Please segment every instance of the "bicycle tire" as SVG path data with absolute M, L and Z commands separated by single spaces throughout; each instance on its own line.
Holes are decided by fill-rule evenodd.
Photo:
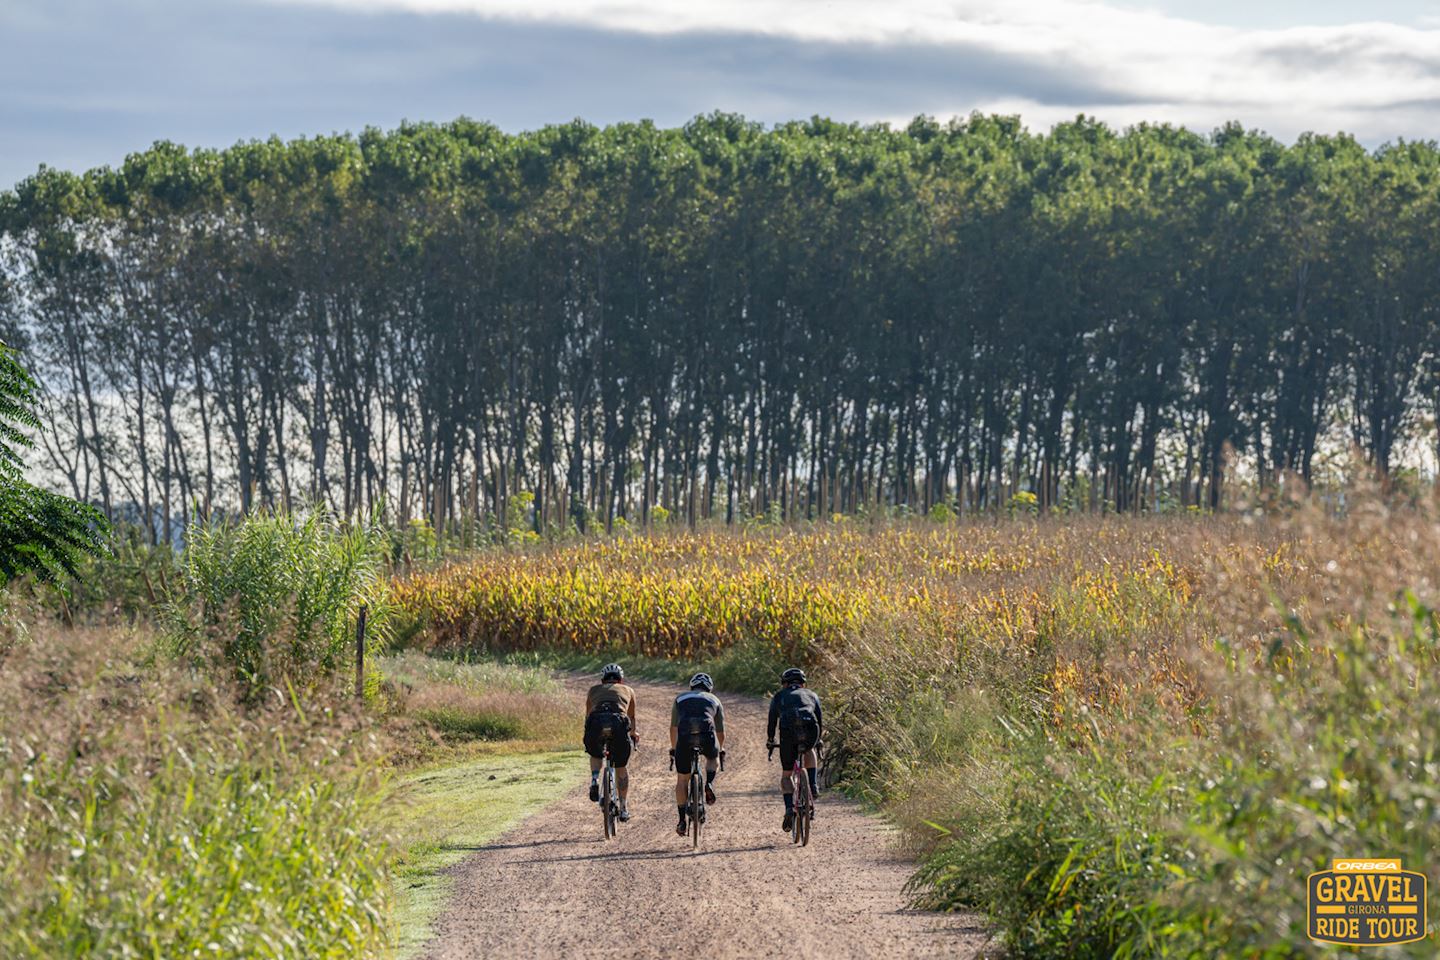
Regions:
M 703 835 L 704 815 L 703 782 L 698 772 L 692 772 L 690 783 L 690 809 L 692 828 L 692 850 L 700 847 Z
M 810 803 L 808 777 L 803 768 L 797 764 L 797 770 L 791 775 L 794 782 L 794 817 L 791 830 L 792 842 L 797 845 L 802 845 L 802 833 L 807 811 Z
M 607 762 L 602 768 L 601 775 L 601 790 L 600 805 L 602 813 L 604 836 L 606 840 L 616 837 L 615 812 L 613 792 L 613 774 L 612 769 Z
M 611 834 L 612 838 L 618 835 L 618 828 L 620 812 L 620 802 L 616 774 L 613 765 L 609 771 L 609 791 L 611 799 Z
M 796 818 L 800 823 L 800 845 L 803 847 L 808 845 L 810 838 L 813 813 L 813 808 L 808 805 L 802 817 Z

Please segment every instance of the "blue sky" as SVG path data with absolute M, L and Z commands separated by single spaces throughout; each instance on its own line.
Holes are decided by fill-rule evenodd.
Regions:
M 714 109 L 735 110 L 767 123 L 819 113 L 846 120 L 903 122 L 919 112 L 946 118 L 979 110 L 1018 113 L 1035 130 L 1085 112 L 1121 126 L 1143 120 L 1182 123 L 1204 131 L 1233 118 L 1288 139 L 1306 130 L 1353 132 L 1368 143 L 1440 137 L 1440 3 L 1415 0 L 1210 0 L 725 0 L 135 0 L 0 0 L 0 189 L 46 165 L 76 169 L 115 163 L 159 138 L 212 147 L 275 134 L 286 137 L 469 115 L 515 131 L 580 117 L 599 123 L 647 117 L 667 126 Z

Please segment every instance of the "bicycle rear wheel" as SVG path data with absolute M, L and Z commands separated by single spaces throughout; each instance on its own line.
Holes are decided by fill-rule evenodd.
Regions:
M 801 844 L 808 842 L 808 834 L 806 824 L 811 800 L 807 775 L 804 770 L 797 765 L 797 770 L 792 776 L 794 783 L 794 815 L 791 832 L 792 836 L 792 843 Z
M 691 822 L 692 842 L 692 849 L 698 849 L 702 842 L 705 815 L 703 789 L 703 782 L 698 773 L 692 773 L 689 786 L 689 810 Z
M 602 812 L 604 835 L 606 840 L 613 839 L 616 835 L 613 770 L 607 762 L 602 766 L 601 775 L 601 790 L 600 805 Z

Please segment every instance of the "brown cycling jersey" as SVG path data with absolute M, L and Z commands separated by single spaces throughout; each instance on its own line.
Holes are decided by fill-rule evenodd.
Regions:
M 633 716 L 634 690 L 629 686 L 622 683 L 598 683 L 591 687 L 587 696 L 587 714 L 593 713 L 601 703 L 610 702 L 617 704 L 620 712 Z

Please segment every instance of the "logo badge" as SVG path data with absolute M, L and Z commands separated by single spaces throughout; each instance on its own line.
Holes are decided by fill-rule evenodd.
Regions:
M 1309 937 L 1314 941 L 1351 946 L 1377 946 L 1417 941 L 1427 936 L 1427 877 L 1421 873 L 1403 870 L 1399 858 L 1346 858 L 1333 860 L 1331 869 L 1310 874 L 1307 883 L 1307 924 Z

